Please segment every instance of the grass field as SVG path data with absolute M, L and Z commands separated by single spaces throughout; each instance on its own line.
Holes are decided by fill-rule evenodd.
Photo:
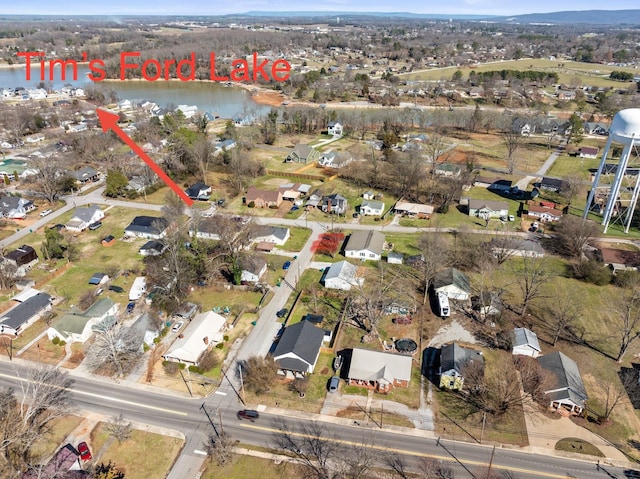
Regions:
M 461 70 L 463 74 L 462 80 L 467 79 L 470 71 L 481 72 L 507 69 L 514 70 L 532 70 L 558 73 L 560 83 L 571 84 L 572 80 L 577 81 L 581 84 L 587 84 L 599 87 L 613 87 L 624 88 L 628 87 L 629 83 L 610 80 L 608 77 L 611 72 L 615 70 L 635 73 L 636 71 L 631 68 L 576 62 L 564 60 L 560 61 L 543 59 L 522 59 L 518 60 L 503 61 L 481 64 L 472 69 L 467 67 L 449 67 L 404 74 L 398 74 L 401 78 L 409 80 L 437 81 L 443 79 L 449 80 L 455 71 Z
M 204 472 L 200 479 L 243 479 L 255 477 L 258 471 L 260 479 L 298 479 L 303 476 L 303 470 L 299 465 L 285 461 L 276 463 L 274 460 L 236 454 L 233 459 L 231 464 L 221 467 L 214 463 L 208 461 Z
M 176 438 L 137 430 L 133 430 L 130 438 L 120 444 L 112 440 L 106 431 L 104 423 L 99 423 L 91 433 L 91 442 L 94 458 L 98 461 L 105 463 L 113 461 L 117 468 L 125 472 L 127 479 L 160 479 L 164 478 L 182 447 L 183 440 Z

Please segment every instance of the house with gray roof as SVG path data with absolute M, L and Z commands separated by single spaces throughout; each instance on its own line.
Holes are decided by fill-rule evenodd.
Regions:
M 11 219 L 24 219 L 27 213 L 35 209 L 36 208 L 32 201 L 16 196 L 2 196 L 0 199 L 0 217 L 5 217 Z
M 206 185 L 199 181 L 188 187 L 185 191 L 186 195 L 191 199 L 195 200 L 206 201 L 210 198 L 212 190 L 211 186 Z
M 351 385 L 359 386 L 379 392 L 386 393 L 397 387 L 408 387 L 411 377 L 412 357 L 407 355 L 357 348 L 353 348 L 348 371 L 348 383 Z
M 362 285 L 364 282 L 364 278 L 359 276 L 358 271 L 358 267 L 346 261 L 341 261 L 332 264 L 325 274 L 323 282 L 326 288 L 343 290 L 348 291 L 354 286 Z
M 436 293 L 441 292 L 446 294 L 449 299 L 460 300 L 464 301 L 468 300 L 471 290 L 470 280 L 467 275 L 455 268 L 451 267 L 441 271 L 436 274 L 433 281 L 433 286 Z
M 267 263 L 263 257 L 255 255 L 256 256 L 248 256 L 242 259 L 241 264 L 242 269 L 241 276 L 241 281 L 248 283 L 255 283 L 259 281 L 262 276 L 267 272 Z
M 580 374 L 576 363 L 561 352 L 555 352 L 537 357 L 538 365 L 548 372 L 551 379 L 551 384 L 545 392 L 550 402 L 549 408 L 553 410 L 558 410 L 562 409 L 577 415 L 581 414 L 586 405 L 588 397 Z
M 349 237 L 345 246 L 345 256 L 348 258 L 377 261 L 381 260 L 385 238 L 384 234 L 378 231 L 372 230 L 359 230 L 353 232 Z
M 484 366 L 484 358 L 481 352 L 469 348 L 465 348 L 454 342 L 441 348 L 439 373 L 440 379 L 439 387 L 452 390 L 462 390 L 464 382 L 465 369 L 471 366 L 475 363 L 482 367 Z
M 273 243 L 281 246 L 284 245 L 290 236 L 290 228 L 267 225 L 259 225 L 256 229 L 254 239 L 253 237 L 253 242 L 264 242 Z
M 526 328 L 515 328 L 513 334 L 513 342 L 512 355 L 523 355 L 537 358 L 541 352 L 541 348 L 536 333 Z
M 76 171 L 71 172 L 71 176 L 78 182 L 83 184 L 92 181 L 97 181 L 100 177 L 100 173 L 94 168 L 90 166 L 85 166 Z
M 49 294 L 43 293 L 39 293 L 30 297 L 13 308 L 0 314 L 0 334 L 18 335 L 37 320 L 43 312 L 50 310 L 51 306 L 52 298 Z
M 375 200 L 364 200 L 360 206 L 358 210 L 361 215 L 368 216 L 381 216 L 384 212 L 385 206 L 384 202 Z
M 49 339 L 52 340 L 56 337 L 67 343 L 71 343 L 76 342 L 83 343 L 88 340 L 96 329 L 95 327 L 109 317 L 115 317 L 118 309 L 117 304 L 109 298 L 102 298 L 95 302 L 83 312 L 73 311 L 62 316 L 49 327 L 46 332 Z
M 285 160 L 287 162 L 294 162 L 305 163 L 315 161 L 319 154 L 319 151 L 307 144 L 303 144 L 299 143 L 294 147 L 293 151 L 288 154 Z
M 313 373 L 315 367 L 319 356 L 320 350 L 324 336 L 324 332 L 321 328 L 315 327 L 311 321 L 301 321 L 285 328 L 275 349 L 273 356 L 279 368 L 279 373 L 289 377 L 303 377 L 307 374 Z
M 354 161 L 353 157 L 349 152 L 341 151 L 333 151 L 329 152 L 323 153 L 318 162 L 319 165 L 325 167 L 338 169 L 343 167 L 349 164 Z
M 92 206 L 76 208 L 74 214 L 65 226 L 69 230 L 79 232 L 83 231 L 88 228 L 88 226 L 101 220 L 105 217 L 104 212 L 98 205 L 94 205 Z
M 504 201 L 498 201 L 484 200 L 470 199 L 468 203 L 468 211 L 469 216 L 481 218 L 498 218 L 508 216 L 509 212 L 509 204 Z

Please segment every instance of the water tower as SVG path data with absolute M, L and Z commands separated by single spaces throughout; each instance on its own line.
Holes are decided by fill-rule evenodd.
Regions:
M 615 217 L 612 221 L 620 221 L 625 227 L 625 232 L 628 233 L 631 222 L 640 191 L 640 174 L 635 175 L 634 185 L 625 186 L 623 193 L 627 197 L 623 200 L 621 196 L 621 187 L 625 181 L 628 165 L 637 163 L 633 160 L 640 158 L 640 153 L 638 149 L 640 145 L 640 108 L 632 108 L 619 111 L 614 117 L 609 132 L 609 136 L 589 194 L 583 217 L 585 218 L 594 205 L 598 203 L 596 195 L 599 188 L 604 191 L 608 190 L 608 194 L 601 196 L 607 200 L 603 212 L 603 217 L 604 233 L 606 233 L 615 211 Z M 615 168 L 611 169 L 605 166 L 612 142 L 622 146 L 622 152 L 619 160 L 612 159 L 612 163 L 616 162 Z M 615 177 L 609 188 L 609 182 L 600 184 L 601 176 L 604 170 L 607 176 L 610 171 L 615 173 Z M 624 200 L 625 206 L 621 206 Z

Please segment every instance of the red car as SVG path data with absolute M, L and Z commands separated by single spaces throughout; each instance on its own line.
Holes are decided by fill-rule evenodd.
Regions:
M 80 458 L 84 461 L 88 461 L 92 459 L 92 456 L 89 448 L 86 442 L 80 442 L 77 449 L 80 454 Z

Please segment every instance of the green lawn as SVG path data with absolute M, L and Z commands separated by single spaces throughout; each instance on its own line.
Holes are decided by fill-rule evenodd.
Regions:
M 299 252 L 310 237 L 312 230 L 307 228 L 291 227 L 290 230 L 290 237 L 289 239 L 282 248 L 288 251 Z
M 530 59 L 522 59 L 481 64 L 472 69 L 455 67 L 438 68 L 430 70 L 398 75 L 405 79 L 420 80 L 431 80 L 450 79 L 457 69 L 463 72 L 463 79 L 467 79 L 470 72 L 499 71 L 504 69 L 519 70 L 524 71 L 528 70 L 554 72 L 558 73 L 560 83 L 571 84 L 571 79 L 576 79 L 582 84 L 589 84 L 595 86 L 625 88 L 630 84 L 607 79 L 612 70 L 620 70 L 635 73 L 635 71 L 631 68 L 577 62 L 562 60 Z

